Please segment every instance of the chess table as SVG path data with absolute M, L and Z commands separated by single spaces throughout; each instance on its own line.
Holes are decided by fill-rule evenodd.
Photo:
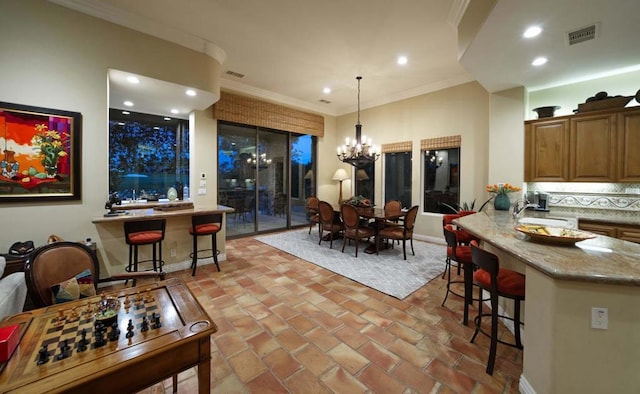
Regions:
M 199 393 L 210 393 L 210 335 L 217 331 L 217 327 L 181 279 L 171 279 L 143 286 L 128 288 L 105 294 L 120 301 L 116 325 L 107 327 L 103 345 L 98 342 L 91 305 L 99 304 L 104 296 L 97 296 L 43 308 L 7 317 L 0 322 L 0 327 L 19 324 L 21 339 L 14 353 L 6 363 L 0 364 L 0 393 L 42 393 L 46 392 L 97 393 L 136 392 L 157 383 L 191 367 L 197 366 Z M 119 332 L 119 336 L 109 334 L 114 329 Z M 161 316 L 157 320 L 150 317 L 154 314 Z

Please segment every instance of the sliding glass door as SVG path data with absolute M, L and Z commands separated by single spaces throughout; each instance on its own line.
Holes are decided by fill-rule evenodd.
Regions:
M 290 228 L 295 225 L 307 225 L 304 210 L 304 201 L 315 186 L 308 186 L 313 183 L 313 177 L 306 179 L 309 172 L 312 168 L 312 149 L 313 139 L 309 136 L 301 136 L 280 131 L 220 122 L 218 128 L 218 203 L 234 208 L 235 213 L 227 215 L 227 236 L 236 236 Z

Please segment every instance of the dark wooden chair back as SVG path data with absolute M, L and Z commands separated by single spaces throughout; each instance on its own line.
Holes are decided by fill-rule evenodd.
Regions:
M 99 277 L 99 264 L 96 254 L 92 249 L 81 243 L 65 241 L 61 241 L 42 246 L 33 251 L 25 263 L 25 273 L 29 295 L 35 306 L 40 307 L 52 305 L 52 296 L 51 287 L 73 277 L 87 269 L 91 270 L 96 290 Z

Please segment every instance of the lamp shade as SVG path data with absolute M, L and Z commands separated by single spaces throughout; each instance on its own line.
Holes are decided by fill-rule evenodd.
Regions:
M 356 179 L 359 180 L 369 180 L 369 179 L 368 175 L 364 169 L 358 169 L 356 172 Z
M 345 169 L 339 168 L 334 174 L 331 180 L 342 181 L 349 178 L 349 176 Z

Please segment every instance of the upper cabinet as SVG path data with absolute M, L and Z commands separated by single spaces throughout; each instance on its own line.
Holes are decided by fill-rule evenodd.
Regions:
M 640 108 L 635 110 L 619 113 L 617 119 L 618 131 L 617 136 L 618 140 L 617 157 L 618 161 L 617 166 L 617 178 L 619 182 L 640 182 Z
M 597 111 L 568 116 L 525 121 L 525 181 L 530 182 L 640 182 L 640 107 L 613 110 Z

